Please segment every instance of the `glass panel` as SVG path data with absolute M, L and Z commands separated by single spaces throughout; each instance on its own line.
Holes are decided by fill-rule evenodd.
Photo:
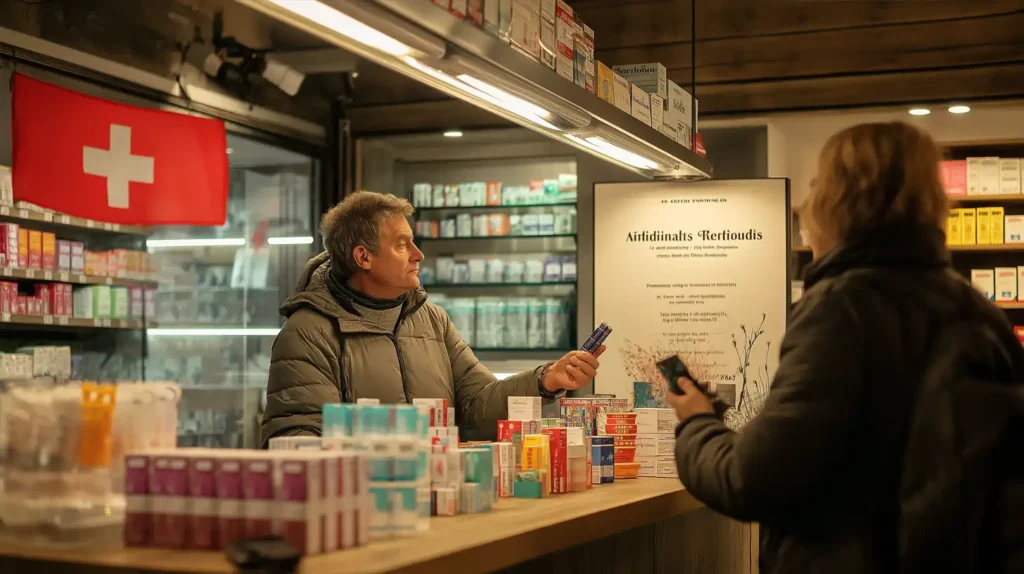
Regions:
M 312 219 L 317 166 L 314 158 L 236 135 L 229 135 L 230 187 L 227 222 L 221 227 L 169 227 L 158 229 L 146 243 L 161 269 L 155 303 L 158 328 L 148 331 L 147 379 L 177 381 L 183 388 L 178 441 L 181 446 L 258 447 L 260 407 L 266 385 L 273 339 L 283 322 L 276 309 L 290 293 L 303 266 L 313 254 L 315 224 Z

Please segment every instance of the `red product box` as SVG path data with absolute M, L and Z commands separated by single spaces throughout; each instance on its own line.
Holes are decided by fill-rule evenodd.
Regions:
M 541 433 L 549 436 L 550 446 L 550 456 L 551 458 L 549 467 L 552 474 L 552 494 L 568 493 L 568 485 L 567 476 L 568 472 L 567 449 L 567 429 L 564 427 L 551 427 L 542 429 Z
M 218 540 L 221 546 L 225 546 L 235 540 L 245 537 L 245 527 L 243 485 L 242 474 L 243 460 L 225 457 L 215 460 L 215 489 L 217 500 L 217 524 Z
M 0 252 L 3 256 L 3 266 L 14 268 L 19 268 L 18 246 L 19 234 L 19 225 L 11 223 L 0 224 Z
M 216 476 L 215 467 L 216 459 L 212 457 L 194 457 L 189 459 L 188 470 L 189 521 L 188 536 L 186 543 L 187 548 L 206 550 L 217 550 L 222 549 L 217 534 Z
M 275 485 L 275 500 L 274 504 L 278 527 L 277 532 L 303 555 L 321 554 L 325 535 L 325 522 L 322 509 L 330 506 L 326 488 L 327 484 L 326 478 L 328 457 L 318 453 L 298 451 L 284 455 L 277 462 L 279 479 Z
M 85 264 L 85 255 L 84 244 L 81 242 L 70 242 L 71 253 L 70 266 L 70 271 L 73 273 L 83 273 Z
M 242 480 L 244 503 L 243 513 L 245 521 L 245 536 L 250 538 L 274 535 L 273 524 L 276 515 L 274 511 L 274 460 L 272 456 L 261 457 L 244 460 L 242 470 Z
M 16 302 L 12 303 L 9 292 L 8 282 L 0 282 L 0 313 L 7 314 L 13 313 L 12 308 L 16 306 Z
M 69 287 L 65 284 L 60 283 L 56 283 L 51 286 L 49 306 L 50 306 L 50 313 L 56 316 L 65 316 L 64 301 L 64 296 L 63 292 L 65 287 Z
M 144 308 L 143 289 L 139 287 L 129 287 L 129 316 L 132 318 L 142 318 Z
M 107 275 L 113 277 L 123 277 L 127 266 L 127 251 L 122 249 L 115 249 L 106 253 L 107 257 Z
M 40 312 L 43 315 L 51 315 L 51 303 L 52 301 L 51 296 L 54 286 L 47 284 L 35 284 L 35 298 L 39 300 Z
M 1024 345 L 1024 326 L 1014 326 L 1014 332 L 1020 342 Z
M 19 228 L 18 243 L 18 267 L 24 269 L 29 268 L 29 230 L 25 228 Z
M 438 427 L 446 427 L 449 425 L 448 416 L 448 403 L 447 399 L 439 399 L 413 398 L 413 405 L 428 405 L 431 409 L 431 426 Z
M 57 240 L 57 260 L 56 264 L 58 272 L 71 272 L 71 242 L 67 240 Z
M 127 454 L 125 458 L 125 521 L 123 533 L 123 539 L 126 547 L 144 547 L 151 545 L 152 531 L 152 515 L 150 511 L 150 456 L 141 454 Z
M 943 183 L 948 196 L 965 196 L 967 193 L 967 167 L 966 160 L 949 160 L 941 162 L 941 174 L 943 177 Z
M 153 456 L 150 489 L 152 496 L 153 525 L 152 538 L 153 547 L 179 549 L 185 547 L 188 518 L 188 460 L 185 456 L 167 454 Z
M 74 314 L 73 299 L 73 289 L 71 284 L 65 284 L 63 289 L 64 299 L 64 314 L 67 316 L 71 316 Z
M 515 469 L 518 473 L 522 468 L 522 450 L 523 436 L 526 434 L 539 434 L 540 430 L 540 421 L 535 420 L 527 421 L 520 421 L 500 420 L 497 424 L 498 428 L 497 435 L 498 442 L 512 442 L 515 455 Z
M 16 295 L 17 305 L 17 311 L 15 311 L 16 314 L 25 315 L 29 314 L 28 307 L 28 297 L 20 295 Z

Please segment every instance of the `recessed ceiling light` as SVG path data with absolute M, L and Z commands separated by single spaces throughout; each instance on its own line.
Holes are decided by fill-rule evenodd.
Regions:
M 928 115 L 931 113 L 929 109 L 925 108 L 914 108 L 909 110 L 909 114 L 916 116 L 923 116 Z
M 948 110 L 950 113 L 957 114 L 962 114 L 967 113 L 971 111 L 971 107 L 964 105 L 955 105 L 949 107 Z
M 448 137 L 453 138 L 462 137 L 463 135 L 464 134 L 460 131 L 456 130 L 451 130 L 443 133 L 444 137 Z

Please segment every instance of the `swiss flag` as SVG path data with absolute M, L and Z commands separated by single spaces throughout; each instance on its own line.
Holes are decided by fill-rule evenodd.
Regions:
M 17 74 L 14 79 L 13 102 L 13 174 L 14 198 L 68 214 L 104 222 L 141 226 L 164 225 L 220 226 L 225 223 L 229 183 L 226 132 L 222 121 L 124 105 L 85 95 Z

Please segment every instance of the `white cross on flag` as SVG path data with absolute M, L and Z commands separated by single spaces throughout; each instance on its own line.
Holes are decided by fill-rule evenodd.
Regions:
M 225 129 L 222 121 L 124 105 L 81 94 L 17 74 L 14 83 L 13 110 L 13 181 L 15 198 L 65 213 L 104 222 L 134 225 L 187 225 L 220 226 L 225 222 L 228 191 L 228 170 Z

